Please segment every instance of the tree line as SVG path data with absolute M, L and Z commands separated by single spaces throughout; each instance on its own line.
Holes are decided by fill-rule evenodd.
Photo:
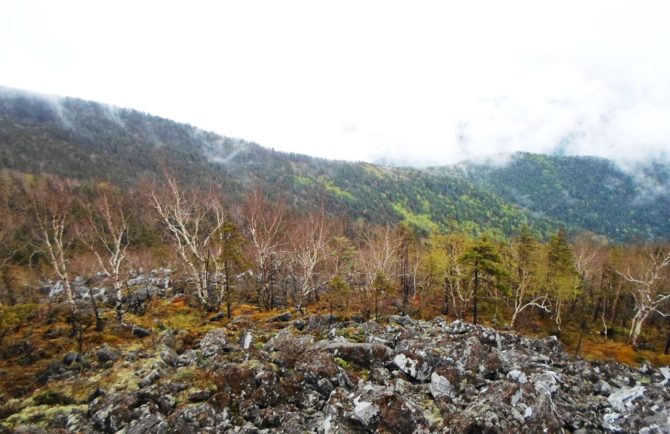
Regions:
M 38 176 L 7 171 L 0 173 L 0 306 L 5 309 L 36 301 L 37 294 L 26 289 L 24 275 L 30 275 L 32 287 L 39 280 L 60 285 L 74 335 L 80 334 L 84 316 L 92 321 L 98 330 L 105 328 L 105 311 L 113 311 L 115 320 L 123 323 L 130 292 L 129 279 L 139 268 L 161 266 L 173 268 L 171 283 L 173 294 L 186 294 L 191 302 L 207 312 L 222 312 L 230 318 L 236 304 L 255 304 L 259 309 L 292 308 L 302 311 L 316 306 L 337 315 L 367 319 L 393 314 L 429 317 L 440 315 L 532 331 L 548 326 L 554 334 L 569 328 L 576 333 L 578 351 L 586 334 L 625 335 L 634 347 L 644 344 L 645 333 L 658 336 L 665 324 L 670 296 L 670 250 L 667 244 L 611 244 L 605 239 L 588 233 L 570 239 L 561 228 L 548 239 L 540 239 L 529 225 L 521 225 L 514 237 L 503 238 L 497 233 L 476 235 L 456 231 L 427 233 L 410 225 L 375 225 L 327 213 L 317 202 L 311 209 L 296 209 L 289 201 L 271 200 L 259 189 L 251 187 L 242 197 L 229 198 L 218 185 L 192 185 L 165 174 L 161 179 L 141 179 L 132 187 L 122 189 L 107 182 L 86 182 L 45 175 Z M 93 294 L 77 294 L 72 279 L 93 274 L 102 275 L 108 295 L 106 304 L 98 305 Z

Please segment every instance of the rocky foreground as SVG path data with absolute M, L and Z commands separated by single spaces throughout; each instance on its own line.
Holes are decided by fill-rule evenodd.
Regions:
M 318 316 L 292 321 L 288 313 L 270 320 L 276 331 L 258 327 L 242 317 L 223 328 L 212 328 L 200 341 L 188 342 L 186 331 L 168 330 L 136 340 L 145 344 L 120 349 L 106 345 L 83 354 L 70 353 L 39 376 L 44 386 L 27 399 L 6 401 L 0 411 L 2 431 L 15 432 L 197 433 L 202 432 L 258 433 L 273 432 L 363 433 L 369 432 L 420 433 L 574 432 L 579 433 L 617 432 L 670 433 L 670 369 L 634 369 L 612 362 L 590 362 L 568 355 L 556 339 L 534 339 L 460 322 L 417 321 L 404 317 L 391 317 L 388 324 L 336 322 L 330 317 Z

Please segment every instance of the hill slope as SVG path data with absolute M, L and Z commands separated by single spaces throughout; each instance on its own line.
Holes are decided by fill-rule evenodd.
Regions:
M 635 167 L 633 175 L 624 172 L 611 161 L 592 157 L 560 157 L 520 153 L 513 156 L 508 164 L 500 166 L 465 164 L 461 166 L 462 173 L 479 186 L 523 207 L 533 214 L 568 223 L 574 227 L 583 228 L 599 234 L 606 234 L 615 239 L 641 239 L 666 238 L 670 232 L 670 173 L 667 166 L 657 164 Z
M 668 176 L 661 180 L 662 199 L 647 203 L 637 200 L 633 179 L 601 159 L 602 176 L 589 178 L 587 183 L 574 177 L 568 168 L 591 160 L 523 155 L 506 168 L 470 165 L 428 171 L 408 168 L 392 168 L 363 163 L 331 161 L 300 155 L 277 152 L 243 140 L 228 138 L 187 125 L 139 112 L 76 99 L 52 97 L 0 87 L 0 168 L 33 173 L 43 172 L 81 179 L 103 178 L 126 186 L 146 175 L 160 175 L 165 169 L 193 183 L 213 181 L 224 184 L 233 198 L 246 189 L 258 186 L 274 197 L 282 196 L 294 206 L 302 208 L 324 203 L 329 211 L 380 223 L 406 221 L 426 232 L 435 229 L 462 229 L 471 232 L 491 230 L 500 234 L 511 234 L 525 221 L 531 222 L 539 233 L 546 235 L 561 225 L 574 231 L 588 230 L 618 239 L 668 237 Z M 610 185 L 617 194 L 609 197 L 598 192 L 605 185 Z M 623 185 L 625 190 L 619 194 L 617 185 Z M 566 189 L 571 195 L 555 194 Z M 547 169 L 537 169 L 540 161 Z M 616 183 L 602 184 L 611 178 Z

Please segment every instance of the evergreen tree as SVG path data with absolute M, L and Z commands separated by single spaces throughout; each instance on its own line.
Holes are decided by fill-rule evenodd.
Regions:
M 574 258 L 566 237 L 565 232 L 561 227 L 551 238 L 547 247 L 547 285 L 551 291 L 555 302 L 555 321 L 559 331 L 561 328 L 562 316 L 561 318 L 563 303 L 576 299 L 578 287 L 577 275 L 574 264 Z
M 469 266 L 473 276 L 474 282 L 473 313 L 473 323 L 477 324 L 478 292 L 481 281 L 488 283 L 505 275 L 504 271 L 501 267 L 501 258 L 492 242 L 484 235 L 469 249 L 460 257 L 460 261 Z

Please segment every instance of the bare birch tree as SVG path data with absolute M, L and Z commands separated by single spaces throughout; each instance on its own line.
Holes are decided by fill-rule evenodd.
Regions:
M 54 178 L 47 178 L 34 185 L 27 185 L 26 195 L 35 220 L 36 238 L 46 254 L 48 260 L 57 278 L 61 283 L 64 290 L 67 302 L 70 306 L 72 313 L 76 312 L 77 308 L 74 298 L 70 276 L 68 252 L 71 242 L 68 231 L 72 222 L 72 208 L 74 201 L 71 182 Z
M 205 192 L 181 189 L 173 178 L 168 177 L 165 185 L 152 191 L 153 204 L 161 220 L 174 240 L 177 254 L 184 264 L 190 280 L 195 286 L 198 301 L 208 310 L 215 310 L 225 298 L 225 284 L 221 283 L 221 255 L 220 230 L 226 222 L 226 215 L 224 205 L 219 194 L 212 190 Z
M 299 286 L 298 303 L 298 310 L 302 307 L 303 299 L 312 294 L 324 285 L 334 276 L 324 271 L 323 266 L 328 258 L 328 246 L 333 237 L 333 231 L 327 220 L 324 209 L 310 212 L 303 218 L 298 220 L 294 223 L 290 241 L 291 248 L 290 257 L 293 264 L 292 268 Z
M 274 278 L 281 249 L 285 247 L 285 208 L 282 202 L 269 203 L 260 190 L 256 189 L 248 194 L 240 210 L 245 231 L 251 243 L 258 273 L 257 288 L 257 300 L 259 305 L 268 308 L 274 308 Z
M 670 264 L 670 252 L 657 249 L 652 251 L 643 253 L 637 258 L 633 258 L 633 264 L 629 263 L 625 269 L 620 269 L 616 272 L 629 283 L 630 292 L 635 301 L 634 312 L 629 335 L 632 346 L 637 346 L 640 333 L 645 322 L 653 312 L 663 316 L 669 316 L 660 309 L 670 298 L 670 292 L 667 268 Z
M 121 321 L 123 313 L 123 286 L 124 266 L 127 262 L 128 258 L 127 250 L 129 245 L 128 226 L 124 212 L 122 200 L 119 192 L 113 190 L 108 186 L 103 184 L 98 186 L 98 195 L 91 202 L 83 203 L 86 211 L 86 223 L 85 232 L 82 237 L 91 251 L 95 256 L 101 271 L 112 280 L 115 302 L 115 308 L 117 320 Z
M 510 289 L 510 294 L 514 311 L 509 325 L 515 329 L 520 314 L 530 308 L 535 308 L 550 313 L 550 299 L 547 287 L 543 283 L 544 278 L 540 266 L 542 262 L 538 254 L 537 242 L 531 233 L 529 228 L 525 226 L 509 250 L 513 267 L 516 272 L 512 274 Z
M 391 288 L 391 283 L 397 276 L 399 252 L 401 245 L 401 240 L 390 225 L 380 227 L 376 227 L 363 233 L 362 237 L 363 243 L 359 258 L 365 280 L 365 286 L 367 290 L 372 292 L 375 315 L 377 319 L 379 316 L 379 305 L 381 296 Z

